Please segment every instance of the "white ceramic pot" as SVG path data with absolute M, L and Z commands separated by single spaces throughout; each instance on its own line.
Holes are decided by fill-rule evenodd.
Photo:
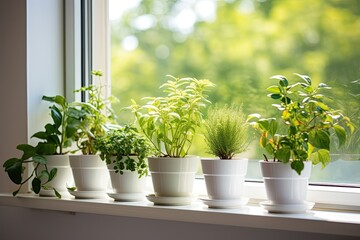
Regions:
M 194 156 L 191 156 L 183 158 L 175 158 L 163 157 L 165 158 L 150 157 L 148 158 L 149 168 L 151 174 L 155 195 L 157 197 L 188 197 L 193 195 L 193 188 L 196 171 L 197 173 L 199 162 L 199 158 Z
M 308 186 L 308 180 L 311 174 L 312 162 L 308 161 L 304 163 L 305 165 L 303 170 L 300 175 L 294 170 L 290 168 L 290 163 L 275 162 L 265 161 L 260 161 L 261 170 L 263 177 L 265 185 L 267 195 L 268 199 L 274 204 L 281 204 L 285 205 L 290 204 L 303 204 L 306 199 L 307 192 Z
M 50 182 L 45 185 L 54 188 L 59 192 L 62 194 L 67 192 L 67 185 L 71 185 L 74 182 L 72 173 L 69 162 L 69 158 L 68 155 L 46 155 L 48 156 L 44 156 L 47 160 L 47 168 L 50 172 L 53 168 L 57 168 L 57 173 L 54 179 Z M 42 196 L 51 196 L 51 197 L 55 196 L 55 194 L 53 190 L 49 190 L 41 189 L 39 195 Z M 38 171 L 46 170 L 44 166 L 40 165 L 38 169 L 40 170 Z
M 229 200 L 240 199 L 242 196 L 245 177 L 247 171 L 248 159 L 234 159 L 230 160 L 210 159 L 201 159 L 201 163 L 206 185 L 208 196 L 210 200 Z
M 123 174 L 120 174 L 120 172 L 115 172 L 114 168 L 114 164 L 110 164 L 108 165 L 107 165 L 110 176 L 113 192 L 118 193 L 143 193 L 145 189 L 146 180 L 144 176 L 140 178 L 136 170 L 132 172 L 128 170 L 123 170 Z M 136 157 L 131 157 L 134 158 L 138 158 Z
M 72 169 L 75 184 L 77 191 L 106 191 L 109 179 L 109 174 L 105 162 L 101 160 L 99 155 L 70 155 L 69 157 L 71 169 Z

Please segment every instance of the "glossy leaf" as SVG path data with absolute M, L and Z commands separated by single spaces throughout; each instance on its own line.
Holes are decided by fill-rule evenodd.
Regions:
M 6 160 L 3 165 L 3 166 L 5 169 L 6 172 L 7 170 L 7 169 L 18 162 L 21 162 L 21 159 L 15 158 L 11 158 L 7 160 Z
M 315 152 L 311 154 L 310 158 L 314 165 L 321 163 L 324 168 L 330 161 L 330 154 L 329 150 L 324 149 L 320 149 L 320 150 Z
M 281 94 L 273 93 L 274 94 L 269 94 L 268 96 L 273 99 L 278 99 L 282 98 L 282 95 Z
M 346 140 L 346 132 L 344 128 L 338 125 L 335 125 L 334 127 L 335 133 L 338 139 L 339 143 L 339 147 L 340 147 L 345 144 Z
M 62 123 L 62 117 L 63 117 L 60 110 L 59 110 L 55 105 L 50 107 L 51 112 L 51 116 L 54 122 L 56 127 L 60 127 Z
M 297 161 L 292 161 L 291 164 L 291 168 L 295 170 L 300 176 L 301 174 L 301 172 L 304 168 L 304 163 L 303 161 L 295 160 Z
M 52 168 L 54 169 L 51 169 L 49 174 L 48 181 L 52 181 L 56 176 L 57 172 L 57 168 Z
M 306 75 L 302 75 L 297 73 L 294 74 L 298 76 L 301 78 L 309 85 L 311 85 L 311 81 L 310 77 Z
M 269 87 L 268 86 L 267 91 L 268 91 L 272 93 L 276 93 L 277 94 L 281 93 L 281 90 L 278 86 L 274 85 Z
M 276 158 L 280 160 L 280 161 L 285 163 L 289 162 L 291 153 L 290 148 L 283 148 L 276 150 L 275 155 Z
M 32 158 L 35 163 L 46 164 L 47 164 L 47 159 L 44 157 L 40 155 L 36 155 L 38 156 L 35 156 Z
M 16 162 L 7 168 L 6 171 L 8 174 L 8 175 L 12 182 L 14 182 L 16 184 L 21 184 L 22 180 L 22 162 L 18 161 L 19 162 Z
M 315 147 L 321 149 L 325 149 L 329 150 L 330 148 L 330 137 L 329 133 L 324 130 L 320 130 L 316 131 L 311 131 L 309 134 L 309 142 Z
M 32 181 L 32 190 L 37 194 L 40 192 L 41 188 L 41 180 L 39 178 L 35 177 Z

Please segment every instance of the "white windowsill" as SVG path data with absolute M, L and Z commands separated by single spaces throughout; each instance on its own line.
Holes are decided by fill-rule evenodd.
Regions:
M 121 202 L 115 202 L 109 198 L 90 200 L 78 200 L 71 196 L 64 196 L 60 199 L 49 197 L 39 197 L 32 194 L 21 194 L 17 197 L 14 197 L 10 194 L 0 194 L 0 206 L 22 207 L 36 209 L 51 210 L 67 212 L 74 214 L 79 213 L 99 214 L 117 216 L 164 220 L 198 223 L 234 226 L 253 228 L 293 231 L 353 236 L 360 237 L 360 216 L 359 212 L 331 211 L 327 211 L 316 209 L 303 214 L 269 214 L 256 204 L 249 204 L 239 209 L 209 209 L 198 200 L 189 206 L 174 207 L 162 206 L 155 206 L 151 203 L 147 201 L 129 203 Z

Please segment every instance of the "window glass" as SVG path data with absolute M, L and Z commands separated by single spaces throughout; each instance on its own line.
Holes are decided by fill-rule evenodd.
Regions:
M 242 104 L 246 114 L 257 113 L 270 117 L 273 110 L 268 108 L 270 99 L 266 96 L 266 87 L 273 84 L 269 77 L 278 74 L 285 75 L 291 80 L 296 78 L 292 73 L 308 74 L 315 83 L 324 82 L 334 87 L 333 98 L 339 101 L 338 105 L 358 126 L 360 122 L 360 43 L 360 1 L 356 0 L 343 1 L 339 0 L 213 0 L 142 0 L 131 1 L 109 0 L 109 15 L 111 22 L 111 67 L 112 93 L 121 100 L 115 107 L 121 121 L 126 122 L 133 121 L 131 113 L 120 110 L 129 105 L 132 98 L 138 100 L 146 96 L 157 96 L 162 92 L 157 88 L 167 80 L 166 76 L 206 78 L 214 82 L 217 86 L 210 94 L 211 101 L 215 103 L 229 103 Z M 350 183 L 360 186 L 360 132 L 358 128 L 347 145 L 338 150 L 333 147 L 331 164 L 323 170 L 320 165 L 314 168 L 312 182 L 324 182 L 340 184 Z M 258 144 L 255 139 L 248 151 L 242 155 L 251 160 L 249 165 L 248 179 L 260 179 L 261 175 L 258 166 L 258 160 L 262 159 L 262 150 L 258 148 Z M 206 147 L 200 135 L 193 145 L 191 154 L 206 156 Z

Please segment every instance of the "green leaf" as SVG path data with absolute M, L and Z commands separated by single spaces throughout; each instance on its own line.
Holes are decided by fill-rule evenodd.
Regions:
M 55 126 L 56 125 L 50 124 L 49 123 L 45 125 L 46 133 L 47 135 L 45 135 L 45 138 L 42 139 L 46 139 L 47 136 L 48 135 L 55 134 L 57 134 L 58 130 Z
M 289 148 L 282 148 L 277 150 L 276 149 L 275 156 L 276 158 L 282 162 L 285 163 L 289 162 L 290 158 L 290 154 L 291 152 Z
M 56 196 L 56 198 L 57 196 L 60 200 L 62 196 L 61 195 L 54 187 L 53 189 Z
M 66 100 L 63 96 L 59 95 L 56 95 L 54 99 L 55 103 L 56 103 L 63 107 L 64 109 L 66 105 Z
M 18 149 L 24 152 L 23 153 L 23 154 L 21 158 L 24 160 L 28 159 L 34 156 L 35 154 L 36 156 L 36 152 L 35 147 L 32 146 L 27 144 L 21 144 L 17 146 L 17 150 Z
M 26 152 L 27 151 L 34 151 L 35 149 L 34 147 L 28 144 L 20 144 L 15 147 L 19 150 Z
M 329 107 L 325 104 L 321 102 L 315 101 L 315 105 L 326 111 L 329 110 Z
M 346 139 L 346 132 L 344 128 L 338 125 L 335 125 L 334 128 L 336 135 L 339 141 L 338 147 L 341 147 L 344 143 L 345 145 Z
M 280 94 L 275 93 L 267 95 L 273 99 L 278 99 L 282 98 L 282 95 Z
M 50 102 L 55 102 L 55 97 L 44 96 L 43 95 L 42 100 Z
M 7 168 L 6 171 L 8 174 L 8 175 L 12 182 L 14 182 L 16 184 L 21 184 L 22 180 L 22 162 L 18 161 L 19 162 L 16 162 L 12 165 Z
M 18 162 L 20 162 L 23 160 L 16 158 L 11 158 L 7 160 L 6 160 L 3 165 L 3 166 L 5 169 L 6 172 L 7 170 L 7 169 Z
M 295 160 L 297 161 L 292 161 L 291 164 L 291 168 L 293 169 L 300 175 L 302 170 L 304 169 L 304 163 L 303 161 Z
M 302 75 L 297 73 L 293 73 L 303 79 L 308 85 L 311 85 L 311 81 L 310 77 L 306 75 Z
M 17 190 L 12 193 L 13 196 L 16 196 L 20 190 L 20 189 Z
M 288 85 L 288 81 L 285 76 L 279 75 L 274 75 L 276 76 L 272 76 L 271 79 L 276 79 L 280 80 L 279 83 L 282 87 L 287 87 Z
M 314 147 L 322 149 L 326 149 L 329 150 L 330 148 L 330 136 L 328 132 L 322 129 L 315 131 L 311 131 L 309 134 L 309 141 Z
M 68 187 L 66 188 L 70 191 L 74 191 L 78 188 L 74 187 Z
M 319 163 L 322 163 L 322 166 L 325 167 L 330 161 L 330 154 L 329 150 L 323 149 L 321 149 L 311 154 L 310 159 L 313 163 L 315 165 Z
M 270 132 L 271 136 L 274 136 L 276 133 L 278 128 L 278 124 L 276 120 L 274 119 L 270 119 L 269 124 L 269 134 Z
M 331 89 L 331 87 L 324 83 L 320 83 L 318 86 L 318 88 Z
M 51 112 L 51 116 L 55 124 L 56 129 L 57 128 L 61 126 L 62 122 L 62 115 L 60 110 L 59 110 L 55 105 L 50 107 Z
M 54 155 L 52 154 L 56 153 L 56 145 L 52 143 L 39 143 L 36 147 L 36 153 L 39 155 Z
M 35 137 L 36 138 L 46 140 L 47 138 L 47 136 L 46 132 L 42 131 L 40 131 L 36 133 L 31 136 L 31 138 Z
M 47 164 L 47 159 L 44 157 L 40 155 L 36 155 L 38 156 L 35 156 L 32 158 L 35 163 L 46 164 Z
M 57 168 L 54 168 L 50 170 L 48 181 L 50 182 L 51 181 L 56 177 L 57 172 Z
M 275 85 L 268 87 L 267 90 L 268 91 L 272 93 L 277 93 L 277 94 L 281 93 L 281 91 L 279 87 Z
M 41 180 L 39 178 L 35 177 L 32 181 L 32 190 L 37 194 L 40 192 L 41 188 Z
M 284 104 L 290 104 L 291 103 L 291 99 L 288 97 L 282 97 L 281 100 Z

